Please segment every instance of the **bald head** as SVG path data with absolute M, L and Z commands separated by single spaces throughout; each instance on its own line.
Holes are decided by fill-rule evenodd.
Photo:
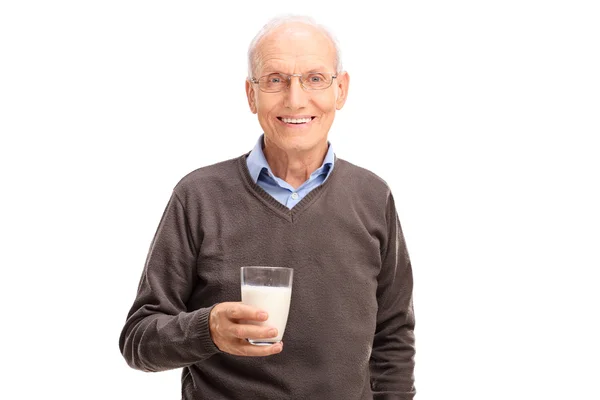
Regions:
M 317 24 L 311 17 L 297 16 L 285 16 L 275 18 L 268 22 L 256 36 L 251 43 L 248 52 L 248 78 L 259 78 L 256 75 L 268 53 L 273 50 L 294 53 L 298 56 L 301 56 L 302 46 L 294 46 L 300 41 L 313 40 L 330 56 L 332 65 L 327 68 L 335 72 L 342 72 L 341 53 L 338 42 L 332 34 L 324 26 Z
M 341 69 L 341 64 L 335 41 L 325 29 L 310 20 L 303 19 L 299 20 L 279 19 L 266 26 L 252 42 L 249 53 L 249 77 L 245 83 L 246 94 L 251 112 L 256 114 L 264 133 L 264 151 L 268 161 L 280 166 L 289 165 L 289 160 L 294 159 L 304 166 L 322 162 L 328 147 L 327 136 L 335 117 L 336 111 L 341 109 L 346 101 L 349 84 L 349 74 Z

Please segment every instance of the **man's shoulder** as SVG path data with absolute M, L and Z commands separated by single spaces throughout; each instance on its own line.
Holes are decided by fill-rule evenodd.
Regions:
M 334 192 L 335 196 L 342 197 L 336 204 L 345 204 L 360 216 L 367 216 L 369 215 L 379 221 L 385 221 L 387 206 L 393 196 L 390 187 L 387 182 L 378 175 L 367 168 L 361 167 L 345 160 L 336 159 L 335 169 L 339 166 L 339 169 Z
M 230 159 L 195 169 L 184 176 L 176 185 L 174 189 L 176 192 L 187 193 L 199 190 L 205 190 L 212 187 L 223 187 L 239 176 L 239 170 L 240 156 Z
M 367 188 L 371 191 L 375 191 L 387 194 L 390 190 L 389 186 L 385 180 L 378 175 L 368 169 L 352 163 L 344 159 L 336 158 L 336 166 L 340 166 L 341 177 L 344 185 L 351 185 L 360 188 Z

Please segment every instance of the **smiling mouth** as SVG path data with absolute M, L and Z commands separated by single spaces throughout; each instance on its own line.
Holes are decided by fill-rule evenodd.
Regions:
M 298 125 L 305 124 L 310 122 L 316 117 L 314 116 L 310 116 L 312 117 L 300 118 L 291 118 L 277 117 L 277 119 L 287 124 L 291 124 Z

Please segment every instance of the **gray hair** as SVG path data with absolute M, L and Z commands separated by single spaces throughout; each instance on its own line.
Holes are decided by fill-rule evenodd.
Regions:
M 257 62 L 257 46 L 261 39 L 278 27 L 288 23 L 296 22 L 301 23 L 318 28 L 320 30 L 329 38 L 334 46 L 336 54 L 335 56 L 336 70 L 337 74 L 343 71 L 340 45 L 338 41 L 331 31 L 324 26 L 317 23 L 312 17 L 297 15 L 283 15 L 271 19 L 258 33 L 251 42 L 248 51 L 248 78 L 253 78 L 254 68 Z

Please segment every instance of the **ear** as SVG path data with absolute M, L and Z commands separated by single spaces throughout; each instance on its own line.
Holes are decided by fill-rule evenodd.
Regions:
M 336 109 L 341 110 L 345 103 L 347 98 L 349 86 L 350 78 L 348 72 L 343 72 L 338 74 L 336 81 L 338 91 L 338 95 L 336 101 Z
M 255 94 L 255 91 L 253 83 L 247 79 L 246 80 L 245 87 L 249 106 L 252 113 L 255 114 L 257 113 Z

